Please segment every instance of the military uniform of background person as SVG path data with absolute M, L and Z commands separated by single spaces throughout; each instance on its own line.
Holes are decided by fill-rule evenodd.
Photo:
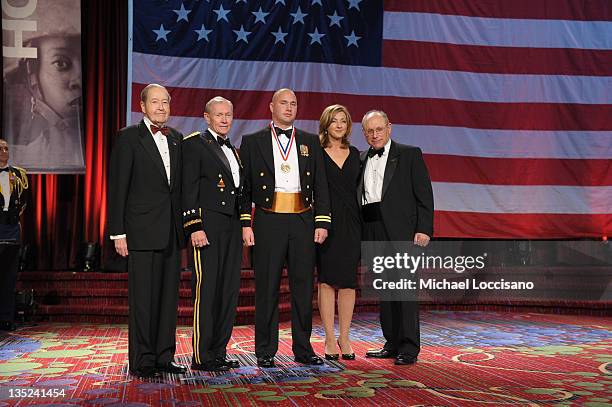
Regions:
M 14 160 L 29 171 L 80 172 L 84 171 L 84 158 L 82 132 L 82 102 L 80 10 L 72 0 L 38 0 L 32 14 L 25 19 L 37 22 L 37 31 L 23 30 L 23 47 L 36 49 L 36 58 L 20 58 L 4 57 L 4 105 L 3 120 L 4 132 L 11 147 Z M 3 45 L 11 47 L 15 45 L 12 33 L 4 30 Z
M 185 137 L 183 144 L 183 181 L 182 196 L 184 227 L 194 249 L 190 255 L 193 272 L 194 319 L 193 324 L 193 351 L 192 370 L 222 371 L 238 367 L 238 361 L 226 358 L 226 347 L 231 337 L 237 307 L 240 284 L 240 268 L 242 257 L 242 237 L 238 206 L 243 183 L 241 164 L 236 149 L 231 145 L 228 134 L 233 120 L 233 108 L 230 101 L 216 96 L 206 104 L 204 116 L 209 128 L 204 132 L 195 132 Z
M 9 151 L 8 143 L 0 138 L 0 273 L 0 330 L 12 330 L 16 327 L 14 323 L 15 313 L 15 289 L 19 259 L 19 251 L 21 239 L 19 217 L 26 207 L 25 193 L 28 188 L 28 179 L 24 169 L 8 165 Z

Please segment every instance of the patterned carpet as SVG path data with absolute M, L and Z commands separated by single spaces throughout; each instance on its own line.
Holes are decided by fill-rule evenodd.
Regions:
M 371 360 L 362 357 L 366 349 L 376 347 L 382 342 L 380 327 L 375 314 L 362 314 L 355 318 L 352 332 L 354 349 L 359 357 L 354 361 L 327 363 L 321 368 L 306 367 L 292 362 L 289 325 L 284 323 L 280 332 L 281 342 L 276 369 L 257 369 L 253 354 L 253 326 L 234 328 L 230 353 L 240 361 L 242 367 L 225 374 L 190 372 L 186 374 L 145 381 L 131 378 L 127 373 L 127 329 L 122 325 L 64 324 L 42 324 L 22 328 L 0 338 L 0 406 L 11 405 L 162 406 L 235 405 L 253 406 L 260 405 L 324 406 L 331 405 L 378 406 L 420 405 L 435 406 L 490 406 L 509 405 L 532 406 L 612 406 L 612 322 L 611 318 L 526 313 L 466 312 L 429 311 L 422 313 L 422 352 L 416 365 L 397 367 L 389 360 Z M 179 327 L 177 334 L 177 360 L 188 364 L 191 358 L 190 327 Z M 15 398 L 15 389 L 25 389 L 32 394 L 36 390 L 64 390 L 65 396 L 59 397 Z M 323 352 L 321 321 L 316 321 L 312 341 L 319 355 Z

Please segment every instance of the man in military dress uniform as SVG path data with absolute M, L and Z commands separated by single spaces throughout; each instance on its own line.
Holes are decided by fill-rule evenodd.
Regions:
M 0 271 L 0 330 L 15 330 L 14 320 L 15 314 L 15 288 L 17 277 L 20 244 L 21 240 L 19 218 L 26 206 L 25 197 L 25 192 L 28 188 L 28 181 L 25 169 L 14 166 L 8 165 L 9 155 L 9 146 L 6 140 L 0 139 Z
M 215 97 L 206 103 L 204 116 L 209 128 L 204 132 L 195 132 L 185 137 L 183 147 L 183 184 L 182 193 L 184 229 L 193 247 L 191 258 L 193 269 L 194 318 L 193 323 L 193 351 L 192 368 L 196 370 L 215 371 L 224 371 L 238 366 L 238 361 L 226 359 L 226 348 L 231 336 L 239 293 L 242 245 L 240 220 L 238 210 L 242 183 L 242 171 L 239 157 L 228 136 L 233 120 L 233 106 L 230 101 L 221 97 Z
M 274 95 L 270 104 L 272 120 L 269 126 L 256 133 L 244 136 L 241 145 L 241 154 L 245 175 L 245 181 L 240 216 L 243 228 L 243 240 L 245 245 L 254 246 L 253 255 L 256 289 L 255 351 L 259 367 L 274 367 L 274 356 L 278 349 L 278 328 L 279 320 L 278 301 L 281 272 L 286 260 L 291 294 L 291 313 L 292 348 L 296 362 L 312 365 L 323 364 L 322 359 L 315 355 L 311 345 L 313 280 L 315 257 L 315 243 L 323 243 L 331 224 L 330 203 L 323 156 L 318 137 L 294 128 L 294 122 L 297 112 L 297 97 L 291 89 L 279 89 Z M 255 206 L 253 225 L 251 219 L 252 202 Z

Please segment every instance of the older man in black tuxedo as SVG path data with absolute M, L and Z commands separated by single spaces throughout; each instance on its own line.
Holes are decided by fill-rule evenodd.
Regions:
M 141 377 L 153 377 L 162 372 L 176 374 L 185 372 L 186 368 L 173 362 L 176 345 L 175 337 L 180 266 L 179 251 L 184 242 L 181 201 L 181 149 L 182 135 L 177 131 L 166 126 L 170 113 L 170 95 L 162 85 L 152 84 L 145 87 L 141 94 L 141 107 L 144 117 L 139 124 L 125 128 L 120 131 L 111 156 L 109 176 L 109 213 L 108 230 L 118 254 L 124 257 L 128 256 L 129 338 L 129 365 L 131 374 Z
M 362 154 L 363 175 L 358 190 L 358 198 L 362 208 L 364 241 L 413 241 L 416 245 L 427 246 L 433 233 L 433 213 L 434 209 L 432 187 L 420 148 L 397 143 L 391 140 L 392 125 L 384 111 L 374 110 L 365 114 L 362 121 L 363 131 L 370 148 Z M 400 365 L 412 364 L 416 361 L 420 350 L 419 311 L 417 301 L 380 301 L 380 318 L 381 326 L 386 342 L 382 349 L 367 352 L 365 357 L 380 358 L 395 358 L 395 364 Z

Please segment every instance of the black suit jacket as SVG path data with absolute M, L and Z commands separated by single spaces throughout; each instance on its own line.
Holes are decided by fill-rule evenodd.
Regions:
M 138 125 L 121 129 L 111 155 L 109 174 L 108 212 L 108 231 L 110 235 L 127 234 L 128 249 L 137 250 L 161 250 L 167 247 L 171 233 L 176 234 L 181 248 L 184 243 L 181 212 L 181 192 L 182 154 L 181 150 L 182 134 L 171 128 L 168 138 L 171 168 L 169 185 L 161 156 L 151 134 L 142 120 Z
M 433 238 L 433 215 L 434 207 L 432 187 L 426 166 L 423 159 L 421 150 L 417 147 L 402 144 L 391 141 L 390 149 L 385 170 L 382 190 L 381 211 L 384 224 L 390 239 L 394 241 L 412 240 L 416 233 L 424 233 Z M 363 188 L 365 168 L 368 159 L 366 151 L 361 154 L 362 166 L 362 172 L 358 189 L 359 204 L 362 205 Z
M 200 209 L 210 210 L 230 215 L 236 211 L 244 182 L 244 173 L 240 159 L 234 147 L 232 149 L 240 167 L 240 184 L 235 186 L 232 174 L 230 164 L 221 147 L 211 132 L 207 131 L 203 133 L 196 132 L 186 136 L 183 142 L 183 185 L 182 189 L 183 203 L 183 225 L 188 236 L 195 231 L 202 230 L 202 221 Z
M 258 132 L 243 136 L 241 144 L 240 155 L 242 159 L 245 175 L 245 180 L 240 209 L 242 226 L 251 226 L 251 211 L 252 203 L 264 208 L 272 208 L 275 185 L 275 176 L 272 138 L 270 128 L 266 127 Z M 315 135 L 296 129 L 295 140 L 298 160 L 302 201 L 305 207 L 314 206 L 315 227 L 329 229 L 331 225 L 331 219 L 329 193 L 322 148 L 320 145 L 319 138 Z

